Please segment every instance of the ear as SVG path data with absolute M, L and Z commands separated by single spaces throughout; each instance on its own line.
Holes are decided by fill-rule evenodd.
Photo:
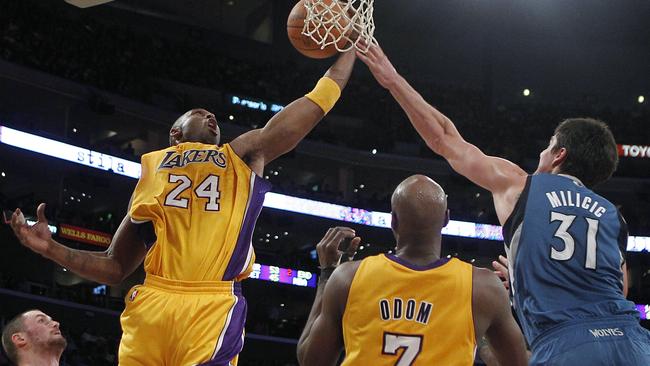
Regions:
M 169 134 L 170 138 L 170 142 L 175 145 L 179 143 L 182 138 L 182 131 L 180 127 L 175 126 L 171 128 Z
M 446 227 L 448 224 L 450 220 L 450 211 L 451 210 L 447 209 L 445 214 L 445 218 L 444 222 L 443 227 Z
M 551 164 L 553 169 L 554 168 L 559 167 L 566 159 L 568 155 L 568 150 L 567 152 L 566 148 L 562 147 L 556 152 L 554 154 L 553 160 Z
M 398 220 L 396 215 L 394 211 L 391 211 L 391 227 L 394 232 L 396 232 L 398 227 Z
M 22 348 L 26 346 L 27 344 L 27 340 L 22 332 L 17 332 L 19 333 L 14 333 L 11 337 L 11 341 L 15 344 L 16 348 Z

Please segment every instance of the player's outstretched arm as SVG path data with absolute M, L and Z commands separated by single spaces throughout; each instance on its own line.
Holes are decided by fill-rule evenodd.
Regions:
M 431 149 L 446 159 L 455 171 L 469 179 L 476 184 L 492 192 L 495 196 L 495 202 L 500 219 L 506 219 L 514 207 L 515 199 L 511 207 L 502 210 L 497 202 L 498 195 L 505 194 L 513 188 L 518 195 L 524 188 L 527 174 L 521 168 L 509 161 L 499 158 L 485 155 L 480 149 L 464 140 L 451 120 L 428 103 L 423 98 L 395 69 L 388 58 L 378 45 L 371 45 L 366 55 L 357 50 L 357 56 L 367 65 L 379 84 L 388 89 L 407 115 L 413 126 Z
M 335 270 L 324 289 L 320 299 L 315 300 L 314 307 L 319 307 L 310 322 L 304 329 L 297 347 L 297 355 L 300 366 L 331 366 L 336 365 L 342 353 L 343 347 L 342 322 L 344 303 L 341 299 L 346 299 L 350 285 L 349 270 L 345 268 L 351 266 L 350 262 L 345 264 Z
M 264 166 L 278 157 L 294 149 L 297 145 L 317 124 L 334 105 L 348 81 L 351 74 L 356 57 L 354 52 L 341 53 L 336 62 L 328 70 L 310 93 L 292 102 L 270 120 L 263 128 L 250 131 L 240 136 L 230 143 L 236 153 L 245 160 L 257 174 L 261 175 Z
M 528 364 L 528 356 L 523 335 L 512 314 L 508 295 L 503 285 L 497 276 L 489 270 L 474 268 L 473 273 L 473 295 L 472 302 L 476 334 L 478 340 L 484 335 L 489 344 L 490 351 L 500 365 L 524 366 Z
M 335 365 L 341 354 L 343 342 L 341 322 L 351 282 L 358 267 L 359 262 L 350 262 L 338 265 L 343 252 L 339 250 L 340 243 L 345 239 L 351 239 L 347 254 L 353 254 L 360 243 L 360 238 L 356 237 L 354 230 L 346 227 L 330 228 L 318 245 L 317 249 L 321 271 L 317 292 L 310 314 L 297 346 L 297 357 L 300 365 Z
M 112 285 L 119 284 L 139 266 L 146 254 L 146 248 L 137 233 L 136 225 L 132 223 L 129 217 L 125 217 L 116 232 L 109 248 L 103 252 L 82 251 L 70 248 L 59 243 L 52 238 L 45 215 L 45 204 L 41 203 L 37 210 L 37 223 L 32 226 L 28 225 L 20 209 L 16 209 L 11 218 L 11 226 L 16 236 L 24 246 L 70 270 L 81 277 L 97 282 Z

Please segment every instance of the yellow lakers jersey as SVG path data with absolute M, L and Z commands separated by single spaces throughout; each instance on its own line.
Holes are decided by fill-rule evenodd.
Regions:
M 474 360 L 475 340 L 472 312 L 472 266 L 456 259 L 442 259 L 429 266 L 416 266 L 408 264 L 395 256 L 382 254 L 364 259 L 359 266 L 351 285 L 342 321 L 346 356 L 343 365 L 445 365 L 472 365 Z
M 222 281 L 239 280 L 248 277 L 255 259 L 251 239 L 255 223 L 261 210 L 265 194 L 270 188 L 270 183 L 256 175 L 234 152 L 228 144 L 220 146 L 187 142 L 143 155 L 141 160 L 142 174 L 133 194 L 129 212 L 133 223 L 152 222 L 155 234 L 155 241 L 149 249 L 144 262 L 145 271 L 150 274 L 174 280 L 191 281 Z

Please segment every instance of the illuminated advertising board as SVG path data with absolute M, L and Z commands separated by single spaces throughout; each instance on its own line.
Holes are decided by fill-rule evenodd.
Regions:
M 130 161 L 23 132 L 2 126 L 0 126 L 0 142 L 53 157 L 138 179 L 141 171 L 140 164 Z M 389 229 L 391 222 L 391 213 L 373 211 L 269 192 L 266 196 L 263 206 L 269 208 L 346 222 Z M 441 231 L 445 235 L 499 241 L 503 241 L 501 226 L 462 221 L 450 220 L 449 224 Z M 650 252 L 650 237 L 630 236 L 628 240 L 627 251 L 634 252 Z
M 634 145 L 618 144 L 618 154 L 620 157 L 641 158 L 650 158 L 650 146 L 646 145 Z
M 34 135 L 13 129 L 4 126 L 0 126 L 0 142 L 12 146 L 25 149 L 53 157 L 83 165 L 107 171 L 137 179 L 140 177 L 141 171 L 140 164 L 135 162 L 105 154 L 46 138 Z
M 282 110 L 284 106 L 259 99 L 233 95 L 229 95 L 230 104 L 242 106 L 246 108 L 255 110 L 264 111 L 269 111 L 274 114 Z
M 303 287 L 310 287 L 315 288 L 317 276 L 313 273 L 306 271 L 292 269 L 288 269 L 275 266 L 270 266 L 257 263 L 254 263 L 252 271 L 249 278 L 257 279 Z
M 65 224 L 60 224 L 59 227 L 60 228 L 59 235 L 60 237 L 69 239 L 84 243 L 90 244 L 103 247 L 109 247 L 111 243 L 112 237 L 110 234 L 88 229 Z

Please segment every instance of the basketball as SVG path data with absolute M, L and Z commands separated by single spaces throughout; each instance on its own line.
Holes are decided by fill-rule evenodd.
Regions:
M 307 14 L 307 11 L 305 7 L 304 0 L 300 0 L 293 8 L 290 13 L 287 22 L 287 32 L 290 43 L 302 54 L 310 58 L 321 59 L 330 57 L 336 55 L 338 51 L 333 43 L 321 49 L 321 46 L 310 37 L 302 34 L 303 28 Z M 329 38 L 326 29 L 331 27 L 318 27 L 318 38 L 328 37 L 328 40 L 338 39 L 341 34 L 335 25 L 329 29 Z M 336 17 L 336 11 L 342 12 L 342 9 L 335 3 L 332 7 L 331 11 L 325 14 L 323 20 L 326 21 Z M 344 28 L 348 23 L 345 17 L 337 17 L 338 28 Z M 346 47 L 347 39 L 343 37 L 335 44 L 340 48 Z M 320 0 L 329 7 L 332 4 L 333 0 Z M 323 5 L 314 5 L 318 7 Z

